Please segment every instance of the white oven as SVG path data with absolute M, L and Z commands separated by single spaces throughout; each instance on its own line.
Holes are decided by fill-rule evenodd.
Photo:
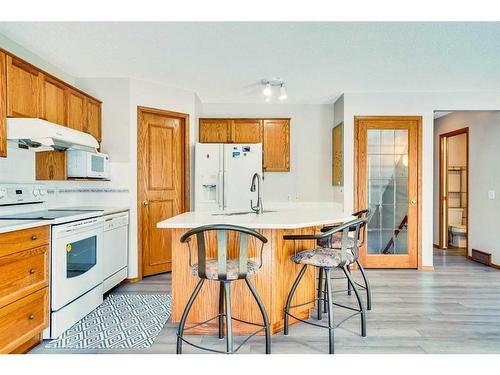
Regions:
M 68 163 L 67 168 L 68 177 L 81 178 L 102 178 L 106 179 L 109 178 L 109 156 L 106 154 L 95 152 L 91 152 L 80 150 L 67 150 Z
M 99 217 L 72 222 L 65 224 L 52 226 L 52 243 L 51 308 L 52 312 L 51 323 L 51 336 L 56 337 L 102 302 L 102 286 L 103 278 L 102 257 L 103 235 L 103 218 Z M 98 292 L 96 287 L 101 288 Z

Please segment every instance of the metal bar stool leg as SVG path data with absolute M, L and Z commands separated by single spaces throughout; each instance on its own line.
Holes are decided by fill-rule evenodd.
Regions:
M 233 353 L 233 344 L 232 325 L 231 316 L 232 318 L 231 309 L 231 291 L 230 286 L 231 288 L 230 282 L 223 282 L 225 298 L 226 316 L 226 339 L 227 353 Z
M 326 292 L 328 320 L 329 334 L 329 353 L 334 355 L 334 321 L 333 310 L 332 283 L 330 275 L 332 269 L 325 269 L 326 285 Z
M 271 342 L 270 329 L 269 320 L 263 303 L 255 288 L 251 282 L 248 278 L 244 278 L 253 296 L 257 303 L 263 318 L 265 330 L 266 348 L 266 354 L 271 354 Z
M 295 292 L 307 268 L 307 264 L 305 264 L 300 271 L 296 279 L 293 284 L 288 296 L 285 308 L 285 312 L 284 331 L 284 335 L 288 335 L 289 333 L 289 315 L 288 315 L 291 304 L 292 299 Z
M 220 282 L 219 285 L 219 307 L 218 328 L 218 335 L 219 339 L 223 339 L 224 338 L 223 327 L 223 319 L 222 315 L 224 312 L 224 287 L 222 282 Z
M 187 317 L 194 302 L 200 290 L 204 283 L 205 279 L 200 279 L 188 301 L 186 306 L 181 317 L 177 334 L 177 354 L 182 354 L 182 338 L 185 325 Z
M 349 280 L 347 280 L 347 293 L 349 296 L 352 295 L 352 289 L 351 284 Z M 350 275 L 351 273 L 350 266 L 348 265 L 346 267 L 347 269 L 347 271 Z
M 326 312 L 327 312 L 328 306 L 327 297 L 326 299 L 327 285 L 327 281 L 326 276 L 324 282 L 324 287 L 323 289 L 324 293 L 323 293 L 325 300 L 324 298 L 323 304 L 324 302 L 323 311 Z
M 323 290 L 322 286 L 323 282 L 323 269 L 319 267 L 318 278 L 318 282 L 317 299 L 318 297 L 317 306 L 317 320 L 322 320 L 322 300 L 320 299 L 324 298 L 323 294 Z
M 356 262 L 360 270 L 364 281 L 367 299 L 367 310 L 371 310 L 371 290 L 369 282 L 365 272 L 365 270 L 362 265 L 360 261 L 359 263 L 359 259 L 357 259 Z
M 346 269 L 346 267 L 342 268 L 352 287 L 355 293 L 358 303 L 361 319 L 361 332 L 363 337 L 366 337 L 366 316 L 363 302 L 361 296 L 357 287 L 353 280 L 351 275 Z

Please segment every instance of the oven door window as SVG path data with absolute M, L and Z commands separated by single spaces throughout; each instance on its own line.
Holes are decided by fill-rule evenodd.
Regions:
M 96 265 L 97 259 L 97 236 L 92 236 L 66 245 L 67 278 L 71 278 L 79 276 L 90 270 L 90 269 Z

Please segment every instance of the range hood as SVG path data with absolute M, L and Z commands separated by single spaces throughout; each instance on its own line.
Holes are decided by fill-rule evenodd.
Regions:
M 20 148 L 30 149 L 34 151 L 58 150 L 77 149 L 95 152 L 99 145 L 96 139 L 89 134 L 66 127 L 52 123 L 43 119 L 33 118 L 7 118 L 7 140 L 18 144 Z

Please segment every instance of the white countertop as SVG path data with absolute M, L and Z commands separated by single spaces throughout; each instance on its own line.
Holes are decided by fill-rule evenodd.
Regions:
M 353 219 L 352 215 L 336 208 L 328 207 L 316 207 L 312 208 L 302 207 L 284 208 L 278 209 L 274 212 L 265 212 L 260 215 L 253 213 L 242 215 L 214 215 L 213 213 L 199 212 L 190 212 L 184 213 L 157 223 L 157 228 L 193 228 L 204 225 L 215 224 L 230 224 L 243 226 L 255 229 L 293 229 L 344 222 Z
M 0 220 L 0 233 L 4 233 L 46 225 L 52 225 L 57 223 L 57 219 L 55 220 Z M 99 214 L 94 216 L 105 216 L 121 212 L 125 212 L 130 209 L 127 207 L 121 207 L 99 206 L 87 206 L 69 207 L 63 206 L 65 207 L 55 207 L 50 209 L 80 210 L 93 211 L 99 211 Z
M 52 221 L 48 220 L 0 220 L 0 233 L 5 233 L 20 230 L 32 228 L 45 225 L 50 225 Z

